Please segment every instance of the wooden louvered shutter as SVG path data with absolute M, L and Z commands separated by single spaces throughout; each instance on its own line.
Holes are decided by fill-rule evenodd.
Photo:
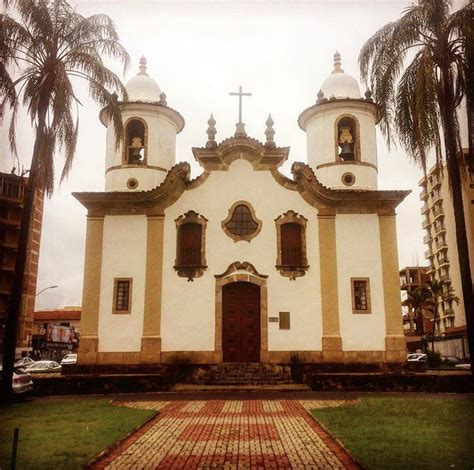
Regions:
M 183 267 L 192 266 L 201 266 L 201 247 L 202 225 L 195 223 L 188 223 L 180 226 L 178 244 L 179 242 L 179 265 Z
M 294 223 L 281 224 L 281 261 L 283 266 L 302 266 L 302 232 L 301 234 L 302 227 L 300 224 Z

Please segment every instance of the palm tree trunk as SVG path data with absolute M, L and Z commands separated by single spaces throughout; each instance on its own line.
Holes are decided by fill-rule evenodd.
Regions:
M 439 99 L 446 155 L 447 166 L 453 202 L 456 237 L 461 278 L 462 289 L 470 354 L 471 370 L 474 374 L 473 353 L 474 355 L 474 299 L 466 228 L 462 192 L 462 186 L 463 182 L 461 177 L 460 168 L 462 156 L 458 154 L 458 147 L 455 136 L 456 122 L 451 75 L 449 68 L 441 69 L 441 78 L 442 82 Z
M 13 370 L 15 359 L 15 354 L 17 339 L 18 319 L 20 313 L 25 271 L 28 252 L 28 244 L 30 236 L 30 229 L 32 214 L 35 208 L 34 203 L 37 190 L 37 176 L 41 143 L 44 133 L 46 113 L 47 107 L 44 112 L 39 117 L 31 166 L 27 186 L 26 184 L 21 226 L 19 236 L 17 254 L 14 274 L 11 292 L 7 307 L 7 314 L 5 322 L 4 331 L 3 365 L 0 395 L 0 400 L 4 402 L 12 401 L 12 386 Z

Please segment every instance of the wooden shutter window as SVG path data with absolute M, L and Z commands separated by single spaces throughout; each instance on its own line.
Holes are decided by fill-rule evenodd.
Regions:
M 131 306 L 132 284 L 132 278 L 115 278 L 114 281 L 114 292 L 113 313 L 118 314 L 126 314 L 131 313 Z
M 351 278 L 352 300 L 352 305 L 353 313 L 371 313 L 371 309 L 370 288 L 369 278 Z
M 178 240 L 179 248 L 178 265 L 181 267 L 197 267 L 201 266 L 201 248 L 202 226 L 196 223 L 187 223 L 179 226 L 179 235 Z
M 281 225 L 281 262 L 282 266 L 302 266 L 303 262 L 302 255 L 303 251 L 302 246 L 302 236 L 301 232 L 302 228 L 301 224 L 295 223 L 286 223 Z

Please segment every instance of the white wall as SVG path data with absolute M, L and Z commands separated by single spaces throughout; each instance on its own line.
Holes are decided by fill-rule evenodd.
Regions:
M 385 350 L 385 320 L 382 273 L 380 240 L 379 235 L 379 220 L 376 214 L 349 214 L 336 216 L 337 267 L 340 327 L 344 351 L 358 351 Z M 351 277 L 365 277 L 370 278 L 371 314 L 352 314 Z
M 135 215 L 131 216 L 106 216 L 104 223 L 100 302 L 99 329 L 99 352 L 140 351 L 143 326 L 144 298 L 146 265 L 147 233 L 147 221 L 144 215 Z M 113 304 L 114 278 L 118 277 L 133 278 L 131 314 L 112 314 Z
M 230 264 L 236 261 L 247 261 L 253 264 L 259 273 L 268 275 L 268 316 L 278 316 L 279 311 L 290 311 L 291 330 L 279 330 L 277 323 L 268 323 L 268 337 L 269 350 L 320 350 L 322 332 L 318 245 L 317 212 L 300 197 L 299 193 L 282 188 L 268 171 L 253 171 L 251 164 L 243 160 L 233 162 L 228 172 L 214 170 L 204 184 L 195 189 L 185 192 L 175 204 L 166 210 L 165 219 L 162 318 L 162 351 L 214 351 L 215 319 L 215 275 L 223 273 Z M 277 255 L 276 229 L 274 220 L 280 215 L 291 209 L 307 218 L 307 254 L 310 267 L 304 276 L 293 281 L 281 276 L 275 267 Z M 194 210 L 208 219 L 206 234 L 206 258 L 208 267 L 203 276 L 188 282 L 186 278 L 178 277 L 174 268 L 176 253 L 176 232 L 175 219 L 190 210 Z M 263 220 L 263 228 L 259 235 L 250 242 L 242 241 L 235 242 L 222 231 L 221 222 L 228 217 L 228 209 L 238 200 L 245 200 L 252 204 L 258 219 Z

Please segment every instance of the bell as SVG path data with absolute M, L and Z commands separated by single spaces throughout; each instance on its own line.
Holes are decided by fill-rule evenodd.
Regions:
M 340 152 L 339 157 L 345 161 L 352 160 L 354 160 L 354 156 L 353 147 L 351 143 L 345 142 L 340 144 L 341 150 L 341 154 Z

